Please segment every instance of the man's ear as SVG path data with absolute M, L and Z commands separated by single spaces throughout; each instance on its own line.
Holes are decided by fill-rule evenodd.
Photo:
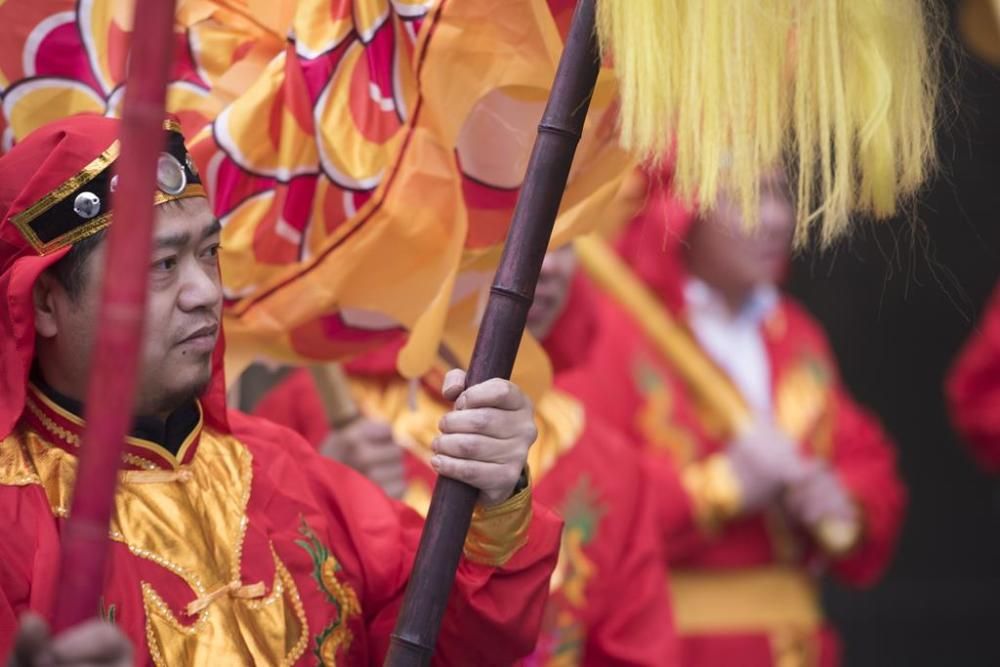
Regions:
M 33 294 L 35 329 L 37 334 L 44 338 L 53 338 L 58 332 L 58 327 L 56 313 L 56 290 L 62 289 L 60 283 L 47 271 L 41 274 L 33 285 Z

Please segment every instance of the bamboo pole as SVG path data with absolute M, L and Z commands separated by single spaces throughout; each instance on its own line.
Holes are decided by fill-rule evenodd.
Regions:
M 153 203 L 157 155 L 163 150 L 166 83 L 172 54 L 174 0 L 143 0 L 136 3 L 131 55 L 121 129 L 121 155 L 116 166 L 122 182 L 114 206 L 114 215 L 109 234 L 98 326 L 85 407 L 87 420 L 81 446 L 78 472 L 69 517 L 61 533 L 60 575 L 53 630 L 60 632 L 97 614 L 104 581 L 108 549 L 108 528 L 114 501 L 123 442 L 131 423 L 143 332 L 154 215 Z
M 600 67 L 599 49 L 595 29 L 595 0 L 579 0 L 541 123 L 475 346 L 466 381 L 468 387 L 495 377 L 509 378 L 524 329 L 533 294 L 583 126 Z M 431 659 L 478 493 L 475 488 L 442 476 L 436 484 L 418 552 L 385 663 L 390 667 L 426 665 Z
M 350 385 L 341 365 L 337 363 L 329 363 L 309 367 L 315 385 L 319 393 L 330 426 L 337 430 L 343 429 L 359 418 L 360 412 L 352 396 Z

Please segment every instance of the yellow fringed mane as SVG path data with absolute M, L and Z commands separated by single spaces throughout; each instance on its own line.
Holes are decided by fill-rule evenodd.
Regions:
M 920 0 L 598 0 L 598 29 L 604 53 L 613 61 L 620 82 L 622 143 L 641 158 L 655 162 L 674 146 L 676 153 L 675 188 L 703 208 L 712 205 L 721 186 L 734 189 L 749 223 L 755 221 L 758 176 L 764 168 L 782 162 L 789 166 L 798 195 L 797 241 L 802 241 L 813 223 L 821 224 L 821 238 L 826 243 L 845 229 L 852 211 L 884 218 L 894 213 L 899 202 L 916 191 L 933 163 L 937 70 L 937 25 Z

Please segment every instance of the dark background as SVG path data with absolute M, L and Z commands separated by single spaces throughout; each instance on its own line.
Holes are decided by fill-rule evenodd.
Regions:
M 949 98 L 939 139 L 941 171 L 922 198 L 915 226 L 912 219 L 862 225 L 850 240 L 831 252 L 807 251 L 795 261 L 790 288 L 826 326 L 849 386 L 860 400 L 878 412 L 898 443 L 901 469 L 910 493 L 910 506 L 897 557 L 885 580 L 873 590 L 858 592 L 830 583 L 826 591 L 827 610 L 844 635 L 847 666 L 1000 665 L 1000 479 L 979 471 L 950 426 L 942 392 L 944 377 L 959 347 L 974 329 L 976 320 L 1000 273 L 1000 72 L 964 50 L 958 43 L 953 3 L 944 3 L 952 14 L 952 37 L 945 69 Z

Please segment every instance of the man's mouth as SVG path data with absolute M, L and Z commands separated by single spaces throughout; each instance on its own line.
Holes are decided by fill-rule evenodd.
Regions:
M 218 324 L 212 324 L 201 327 L 179 341 L 178 346 L 194 349 L 194 351 L 207 352 L 214 349 L 217 334 L 219 329 Z

